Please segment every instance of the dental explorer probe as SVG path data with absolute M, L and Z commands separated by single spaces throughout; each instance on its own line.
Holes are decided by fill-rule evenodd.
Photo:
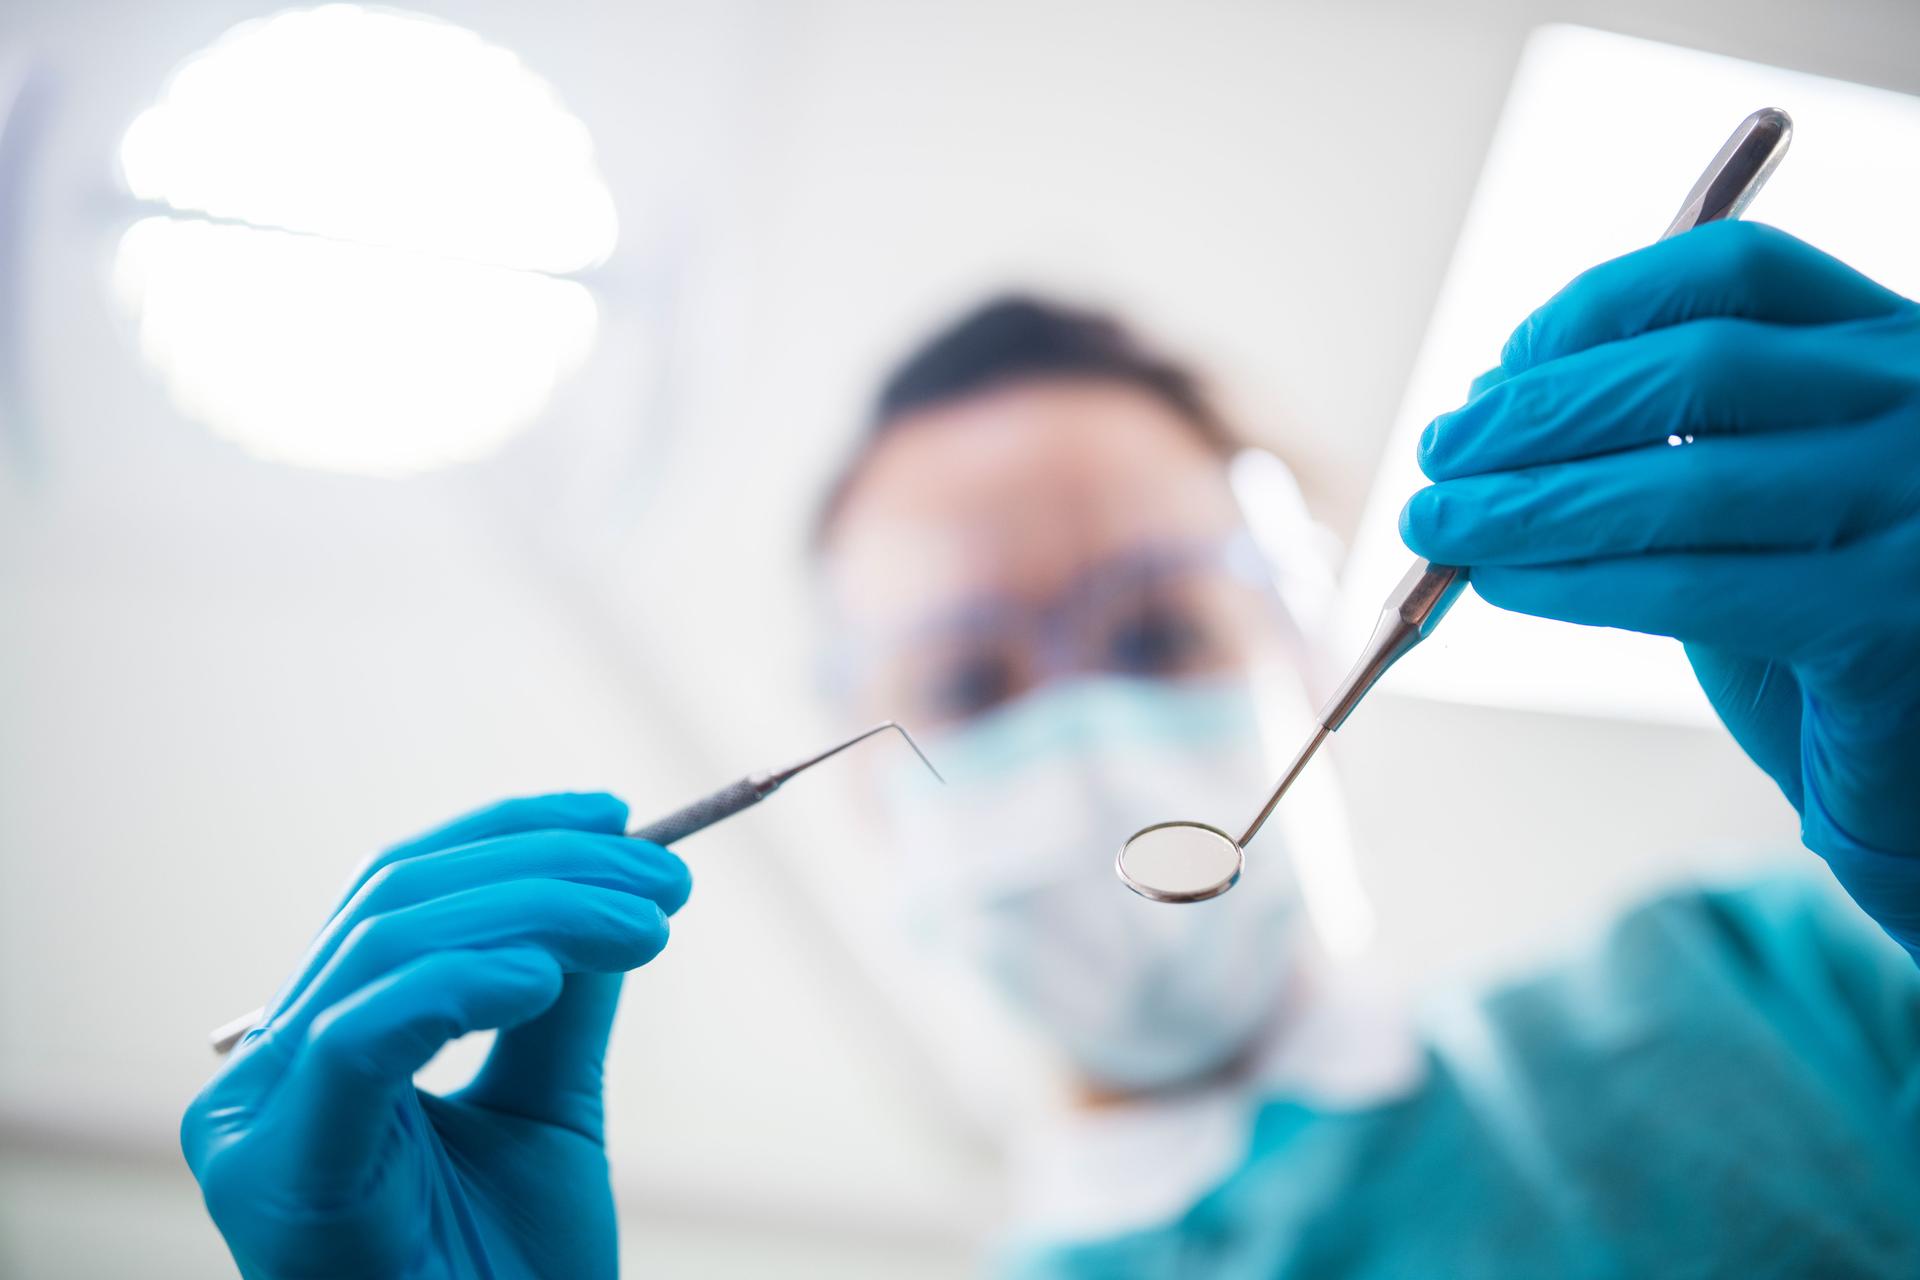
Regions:
M 665 847 L 759 803 L 799 774 L 869 738 L 887 731 L 897 732 L 936 779 L 946 781 L 907 730 L 896 722 L 888 719 L 827 748 L 777 769 L 747 775 L 646 825 L 628 830 L 626 836 Z M 267 1016 L 265 1006 L 224 1024 L 208 1034 L 214 1053 L 225 1055 Z
M 1320 711 L 1316 729 L 1240 839 L 1242 847 L 1251 841 L 1324 740 L 1343 725 L 1364 696 L 1393 664 L 1429 635 L 1467 584 L 1467 568 L 1432 564 L 1418 558 L 1389 595 L 1356 664 Z M 1783 159 L 1791 136 L 1792 122 L 1784 110 L 1765 107 L 1743 119 L 1705 169 L 1658 240 L 1665 240 L 1707 223 L 1739 217 Z
M 1325 740 L 1339 729 L 1387 670 L 1431 633 L 1467 584 L 1467 568 L 1434 564 L 1418 557 L 1389 595 L 1357 662 L 1320 710 L 1314 730 L 1238 839 L 1209 824 L 1190 821 L 1163 822 L 1143 829 L 1126 842 L 1116 859 L 1116 873 L 1133 891 L 1156 901 L 1181 903 L 1203 901 L 1231 889 L 1244 867 L 1244 852 Z M 1782 110 L 1766 107 L 1743 119 L 1701 174 L 1659 240 L 1665 240 L 1709 222 L 1737 218 L 1769 178 L 1785 154 L 1792 132 L 1791 118 Z

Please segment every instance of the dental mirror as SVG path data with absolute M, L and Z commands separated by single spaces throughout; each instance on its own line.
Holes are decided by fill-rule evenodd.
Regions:
M 1115 866 L 1122 880 L 1140 896 L 1168 903 L 1191 903 L 1212 898 L 1232 887 L 1241 875 L 1244 859 L 1241 847 L 1223 831 L 1200 822 L 1171 821 L 1148 826 L 1130 837 L 1119 853 Z
M 1163 903 L 1193 903 L 1216 897 L 1236 885 L 1244 866 L 1244 851 L 1323 742 L 1342 725 L 1386 670 L 1429 635 L 1467 584 L 1465 570 L 1418 560 L 1390 594 L 1358 662 L 1320 712 L 1317 727 L 1238 840 L 1211 825 L 1190 821 L 1163 822 L 1140 830 L 1123 845 L 1114 863 L 1120 879 L 1135 893 Z M 1792 122 L 1784 111 L 1766 107 L 1743 120 L 1704 171 L 1661 239 L 1667 239 L 1704 223 L 1738 217 L 1778 165 L 1792 135 Z
M 1169 821 L 1149 826 L 1135 833 L 1121 848 L 1114 866 L 1119 877 L 1132 891 L 1152 900 L 1169 903 L 1194 903 L 1217 897 L 1235 886 L 1244 868 L 1244 852 L 1331 730 L 1322 724 L 1294 760 L 1243 834 L 1237 840 L 1218 828 L 1196 821 Z

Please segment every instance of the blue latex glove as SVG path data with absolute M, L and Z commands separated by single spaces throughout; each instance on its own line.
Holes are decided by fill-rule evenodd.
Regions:
M 616 1228 L 603 1143 L 602 1060 L 623 972 L 651 960 L 667 942 L 667 916 L 684 904 L 691 884 L 682 861 L 661 848 L 623 837 L 627 806 L 607 795 L 560 795 L 495 805 L 377 857 L 363 868 L 270 1012 L 187 1109 L 182 1128 L 183 1149 L 215 1222 L 247 1277 L 584 1277 L 616 1274 Z M 410 1076 L 451 1038 L 485 1027 L 502 1029 L 474 1083 L 445 1098 L 416 1091 Z
M 1867 912 L 1920 959 L 1920 308 L 1807 245 L 1761 224 L 1714 223 L 1599 266 L 1580 276 L 1522 324 L 1466 406 L 1433 421 L 1420 442 L 1420 464 L 1435 484 L 1415 494 L 1402 513 L 1402 537 L 1415 552 L 1437 562 L 1470 566 L 1473 588 L 1489 602 L 1518 612 L 1679 637 L 1708 696 L 1741 746 L 1779 785 L 1802 816 L 1802 836 Z

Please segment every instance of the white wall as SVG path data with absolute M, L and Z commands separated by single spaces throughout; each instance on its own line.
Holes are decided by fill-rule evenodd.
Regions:
M 0 422 L 0 1273 L 208 1275 L 221 1255 L 172 1148 L 179 1109 L 209 1069 L 200 1030 L 259 1001 L 287 966 L 352 861 L 390 838 L 506 792 L 611 785 L 648 810 L 805 746 L 822 725 L 806 688 L 797 532 L 878 363 L 942 310 L 1000 282 L 1035 279 L 1127 304 L 1217 368 L 1264 438 L 1297 457 L 1326 518 L 1350 533 L 1525 29 L 1539 20 L 1582 19 L 1830 74 L 1920 90 L 1920 19 L 1907 4 L 1318 4 L 814 3 L 430 5 L 519 50 L 593 127 L 630 235 L 598 281 L 608 319 L 598 355 L 542 426 L 493 464 L 404 485 L 305 475 L 250 461 L 174 416 L 141 368 L 104 288 L 114 135 L 169 67 L 254 5 L 13 2 L 0 15 L 0 65 L 39 62 L 54 72 L 59 110 L 26 192 L 31 257 L 0 298 L 27 318 L 23 417 Z M 611 1070 L 614 1148 L 632 1270 L 656 1275 L 937 1274 L 963 1268 L 996 1198 L 991 1137 L 956 1106 L 921 1037 L 831 921 L 857 912 L 855 837 L 831 803 L 797 792 L 689 846 L 699 885 L 666 959 L 633 982 Z M 1403 957 L 1446 960 L 1468 935 L 1500 939 L 1476 964 L 1523 956 L 1632 888 L 1792 833 L 1784 804 L 1718 735 L 1381 700 L 1339 742 L 1386 934 Z M 674 284 L 670 415 L 649 419 L 629 350 L 654 330 L 662 275 Z M 1460 906 L 1443 918 L 1422 909 L 1443 883 Z

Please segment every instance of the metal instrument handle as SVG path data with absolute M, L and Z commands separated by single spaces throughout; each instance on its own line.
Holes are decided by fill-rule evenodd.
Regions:
M 1447 611 L 1466 584 L 1468 571 L 1465 567 L 1437 565 L 1418 558 L 1388 600 L 1358 662 L 1320 711 L 1320 725 L 1337 731 L 1372 686 L 1398 660 L 1425 638 Z M 1792 134 L 1791 117 L 1779 108 L 1762 108 L 1743 119 L 1705 168 L 1659 239 L 1663 241 L 1710 222 L 1738 218 L 1782 161 Z
M 777 785 L 763 775 L 745 777 L 639 828 L 627 831 L 628 836 L 663 846 L 670 845 L 707 827 L 752 806 L 776 789 Z

